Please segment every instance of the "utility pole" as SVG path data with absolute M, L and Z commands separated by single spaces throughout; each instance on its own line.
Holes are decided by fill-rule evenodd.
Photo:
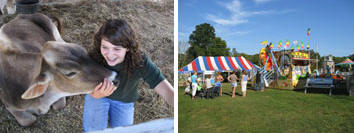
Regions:
M 318 53 L 318 44 L 316 44 L 316 51 L 317 51 L 317 54 L 316 54 L 316 69 L 317 69 L 317 71 L 319 71 L 319 69 L 318 69 L 318 55 L 320 54 Z M 318 55 L 317 55 L 318 54 Z

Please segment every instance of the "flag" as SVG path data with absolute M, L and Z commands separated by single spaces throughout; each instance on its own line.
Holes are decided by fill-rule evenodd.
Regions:
M 298 44 L 297 46 L 297 50 L 299 51 L 300 50 L 300 46 Z
M 301 43 L 301 49 L 305 48 L 304 47 L 304 45 L 302 41 Z
M 310 46 L 308 41 L 307 45 L 307 49 L 310 49 Z
M 292 45 L 291 48 L 291 50 L 294 50 L 294 45 Z
M 280 41 L 278 45 L 278 49 L 280 49 L 282 46 L 282 41 Z
M 271 49 L 274 47 L 271 41 L 270 46 Z
M 289 47 L 289 40 L 286 41 L 286 46 Z
M 311 29 L 309 27 L 307 30 L 307 36 L 310 36 L 310 33 Z
M 293 43 L 295 45 L 297 45 L 298 41 L 296 40 L 294 40 Z
M 266 39 L 265 41 L 259 42 L 263 45 L 267 45 L 268 43 L 268 41 Z

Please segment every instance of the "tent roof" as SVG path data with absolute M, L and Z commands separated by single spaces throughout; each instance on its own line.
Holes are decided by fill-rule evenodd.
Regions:
M 210 71 L 219 71 L 223 72 L 224 71 L 243 70 L 251 70 L 255 68 L 258 69 L 260 68 L 251 62 L 246 59 L 242 56 L 238 57 L 224 56 L 199 56 L 187 65 L 179 69 L 179 73 L 186 73 L 195 71 L 199 72 Z
M 350 64 L 354 64 L 354 62 L 348 58 L 347 59 L 335 65 L 339 65 Z

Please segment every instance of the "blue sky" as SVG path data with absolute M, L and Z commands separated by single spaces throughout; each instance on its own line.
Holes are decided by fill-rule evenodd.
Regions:
M 323 56 L 331 54 L 337 56 L 347 56 L 354 53 L 354 0 L 178 0 L 178 33 L 179 41 L 188 41 L 190 35 L 197 25 L 204 23 L 209 23 L 216 29 L 216 35 L 226 41 L 229 48 L 236 48 L 237 51 L 252 54 L 258 53 L 263 46 L 260 43 L 261 41 L 268 40 L 275 43 L 274 47 L 277 47 L 278 42 L 282 41 L 284 46 L 286 40 L 289 40 L 292 45 L 295 39 L 299 42 L 304 41 L 305 47 L 309 38 L 306 34 L 307 28 L 311 28 L 310 43 L 311 49 L 315 49 L 317 44 L 319 53 Z

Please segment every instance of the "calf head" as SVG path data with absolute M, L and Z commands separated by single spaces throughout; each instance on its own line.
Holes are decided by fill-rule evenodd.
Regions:
M 91 60 L 87 54 L 87 51 L 82 47 L 76 44 L 68 43 L 64 42 L 54 24 L 45 15 L 39 14 L 29 14 L 27 15 L 18 15 L 15 19 L 4 25 L 0 29 L 0 99 L 11 113 L 22 126 L 27 126 L 32 124 L 36 117 L 32 114 L 44 114 L 49 110 L 51 105 L 63 97 L 73 95 L 89 93 L 105 78 L 112 80 L 117 74 L 109 70 Z
M 38 97 L 45 93 L 49 88 L 53 90 L 66 96 L 72 95 L 83 94 L 91 92 L 104 78 L 109 78 L 109 80 L 113 80 L 116 75 L 116 73 L 104 68 L 100 65 L 97 64 L 89 58 L 86 50 L 82 47 L 76 44 L 56 41 L 47 41 L 41 53 L 44 60 L 42 65 L 41 72 L 36 78 L 29 88 L 21 97 L 24 99 L 29 99 Z

